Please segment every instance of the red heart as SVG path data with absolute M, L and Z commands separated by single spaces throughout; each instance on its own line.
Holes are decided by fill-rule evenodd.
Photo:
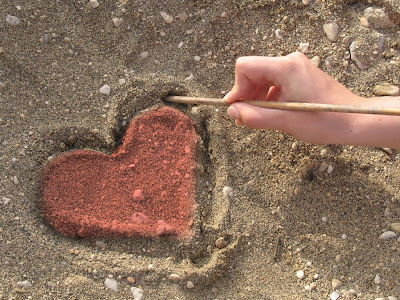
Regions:
M 193 123 L 187 116 L 175 109 L 164 107 L 156 110 L 151 110 L 133 119 L 127 131 L 122 144 L 111 156 L 99 152 L 86 150 L 74 150 L 61 155 L 49 163 L 45 168 L 42 180 L 42 207 L 48 222 L 58 231 L 67 236 L 96 237 L 139 236 L 150 237 L 174 234 L 185 237 L 190 234 L 193 221 L 195 198 L 195 154 L 198 137 Z

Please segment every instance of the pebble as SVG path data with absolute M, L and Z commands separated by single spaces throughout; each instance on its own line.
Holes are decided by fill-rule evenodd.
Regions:
M 300 280 L 304 279 L 305 275 L 303 270 L 298 270 L 296 273 L 296 277 L 300 279 Z
M 390 155 L 394 154 L 393 153 L 393 150 L 390 148 L 381 148 L 383 151 Z
M 386 231 L 382 233 L 379 238 L 382 239 L 389 239 L 396 238 L 397 236 L 397 234 L 395 232 L 391 231 Z
M 148 51 L 144 51 L 139 54 L 141 55 L 139 55 L 141 59 L 145 59 L 149 57 L 149 52 Z
M 374 279 L 374 283 L 377 285 L 381 284 L 381 279 L 379 274 L 376 274 L 375 278 Z
M 215 246 L 220 249 L 225 248 L 228 244 L 224 238 L 225 237 L 219 237 L 215 242 Z
M 302 0 L 302 4 L 307 5 L 309 5 L 311 2 L 311 0 Z
M 224 196 L 229 199 L 233 198 L 234 194 L 233 189 L 230 187 L 226 186 L 222 189 L 224 190 L 222 191 Z
M 341 237 L 343 239 L 347 239 L 347 236 L 344 232 Z
M 275 32 L 276 38 L 281 39 L 279 40 L 283 39 L 283 38 L 280 33 L 280 29 L 276 29 Z
M 5 88 L 7 86 L 2 82 L 0 82 L 0 90 Z
M 98 240 L 95 242 L 96 247 L 103 249 L 107 248 L 106 247 L 106 243 L 104 241 Z
M 399 91 L 399 87 L 397 86 L 392 85 L 388 83 L 385 83 L 381 85 L 377 85 L 374 89 L 374 93 L 377 95 L 382 96 L 396 96 L 400 94 Z
M 388 296 L 388 300 L 397 300 L 397 297 L 392 296 Z
M 136 189 L 135 191 L 134 189 L 133 198 L 136 201 L 143 201 L 144 199 L 143 191 L 140 189 Z
M 119 83 L 120 85 L 124 85 L 126 83 L 126 79 L 122 78 L 120 80 L 119 78 Z
M 194 75 L 191 73 L 191 74 L 183 80 L 187 81 L 192 81 L 194 79 Z
M 174 273 L 169 275 L 169 280 L 170 280 L 175 283 L 179 283 L 181 281 L 181 277 L 177 274 Z
M 98 8 L 99 6 L 99 2 L 96 0 L 90 0 L 89 3 L 92 8 Z
M 368 22 L 370 24 L 380 28 L 389 28 L 395 26 L 392 22 L 389 17 L 382 8 L 374 7 L 369 7 L 365 9 L 364 14 L 364 15 Z
M 201 60 L 201 57 L 199 56 L 194 56 L 194 60 L 197 61 L 197 62 Z
M 319 168 L 319 171 L 322 172 L 323 172 L 328 168 L 328 164 L 326 162 L 322 162 Z
M 111 279 L 107 278 L 104 283 L 105 287 L 106 287 L 114 291 L 115 292 L 119 291 L 118 290 L 117 283 L 114 279 Z
M 360 18 L 360 25 L 368 28 L 369 26 L 370 28 L 370 25 L 366 17 L 364 17 L 364 16 Z
M 337 300 L 340 296 L 337 292 L 332 292 L 330 295 L 330 299 L 333 300 Z
M 327 172 L 329 174 L 331 174 L 332 173 L 334 168 L 333 167 L 332 165 L 328 165 Z
M 156 232 L 158 236 L 166 235 L 170 235 L 175 233 L 175 231 L 173 227 L 164 221 L 163 220 L 159 220 L 157 223 L 157 225 Z
M 225 11 L 223 11 L 220 16 L 223 18 L 226 18 L 227 16 L 227 12 Z
M 309 47 L 309 43 L 306 43 L 300 42 L 299 47 L 299 51 L 303 53 L 306 53 L 308 51 Z
M 349 49 L 350 51 L 350 55 L 352 60 L 360 70 L 364 70 L 368 69 L 368 64 L 369 64 L 367 59 L 363 58 L 362 51 L 360 46 L 357 41 L 353 41 L 350 45 Z
M 7 205 L 10 201 L 12 199 L 5 197 L 3 197 L 2 200 L 4 205 Z
M 332 285 L 333 289 L 336 289 L 340 287 L 341 285 L 342 287 L 342 282 L 340 280 L 336 279 L 332 279 Z
M 337 38 L 339 28 L 337 24 L 335 23 L 328 23 L 323 25 L 323 29 L 326 35 L 330 41 L 335 42 Z
M 127 278 L 127 282 L 130 284 L 134 284 L 135 283 L 135 279 L 133 277 L 129 276 Z
M 105 94 L 103 95 L 109 96 L 111 91 L 111 89 L 109 85 L 106 84 L 104 85 L 99 89 L 100 93 Z
M 184 44 L 182 41 L 178 44 L 178 49 L 182 48 Z
M 189 289 L 193 289 L 194 288 L 194 284 L 190 281 L 187 281 L 187 288 Z
M 17 175 L 13 176 L 13 182 L 16 186 L 17 185 L 19 184 L 19 180 L 17 176 L 15 176 Z
M 17 285 L 21 287 L 31 287 L 32 285 L 28 280 L 24 280 L 24 281 L 17 282 Z
M 122 23 L 123 22 L 123 18 L 119 18 L 115 17 L 113 18 L 112 19 L 113 23 L 115 27 L 119 27 Z
M 163 19 L 165 23 L 170 24 L 173 22 L 174 18 L 170 15 L 167 13 L 163 11 L 161 11 L 160 14 Z
M 179 21 L 183 23 L 187 21 L 189 17 L 187 13 L 183 12 L 183 13 L 177 15 L 177 17 L 179 20 Z
M 328 221 L 327 220 L 327 216 L 326 218 L 325 216 L 320 219 L 324 222 Z
M 7 15 L 6 17 L 6 21 L 9 25 L 14 26 L 18 25 L 19 23 L 20 25 L 20 20 L 17 16 Z
M 317 67 L 318 67 L 321 61 L 320 57 L 318 56 L 314 56 L 310 61 Z
M 392 223 L 391 226 L 392 229 L 397 232 L 400 233 L 400 223 Z
M 384 215 L 386 217 L 390 217 L 392 214 L 389 208 L 385 208 Z
M 139 288 L 135 287 L 133 287 L 132 286 L 131 291 L 133 295 L 134 300 L 142 300 L 143 298 L 143 290 Z

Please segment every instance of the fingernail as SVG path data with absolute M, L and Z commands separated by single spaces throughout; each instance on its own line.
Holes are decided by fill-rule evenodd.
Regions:
M 240 119 L 239 118 L 239 112 L 235 107 L 231 106 L 229 106 L 227 110 L 228 115 L 232 118 L 236 120 Z
M 224 101 L 227 101 L 228 97 L 230 93 L 229 91 L 223 98 Z

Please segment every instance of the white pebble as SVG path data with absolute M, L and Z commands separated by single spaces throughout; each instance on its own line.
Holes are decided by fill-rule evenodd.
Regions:
M 149 52 L 147 51 L 143 51 L 145 52 L 141 52 L 139 56 L 140 56 L 141 59 L 145 59 L 149 57 Z
M 323 29 L 326 35 L 330 41 L 335 42 L 337 37 L 339 28 L 337 24 L 335 23 L 328 23 L 323 25 Z
M 122 78 L 120 80 L 119 78 L 119 83 L 120 85 L 124 85 L 126 83 L 126 79 Z
M 337 292 L 332 292 L 330 295 L 330 299 L 333 300 L 337 300 L 340 296 Z
M 106 248 L 106 243 L 104 241 L 98 240 L 95 242 L 96 247 L 104 249 Z
M 227 13 L 225 11 L 223 12 L 222 12 L 220 16 L 223 18 L 226 18 L 227 17 Z
M 18 17 L 10 15 L 7 15 L 6 17 L 6 21 L 9 25 L 14 26 L 18 25 L 19 23 L 20 25 L 20 21 Z
M 193 289 L 194 288 L 194 284 L 190 281 L 187 281 L 187 288 L 189 289 Z
M 328 167 L 328 164 L 326 162 L 322 162 L 319 168 L 320 173 L 321 172 L 325 171 Z
M 314 56 L 310 61 L 316 66 L 318 67 L 321 61 L 320 57 L 318 56 Z
M 17 185 L 19 184 L 19 180 L 17 176 L 15 176 L 17 175 L 13 176 L 13 182 L 16 186 Z
M 327 217 L 323 216 L 325 217 L 322 217 L 322 221 L 325 222 L 327 221 Z
M 123 22 L 123 18 L 119 18 L 115 17 L 113 18 L 112 19 L 113 23 L 115 27 L 119 27 L 122 23 Z
M 194 75 L 191 73 L 191 74 L 183 80 L 187 81 L 190 81 L 194 79 Z
M 201 57 L 199 56 L 194 56 L 194 60 L 197 61 L 197 62 L 201 60 Z
M 388 296 L 388 300 L 397 300 L 397 297 L 392 296 Z
M 383 84 L 375 86 L 374 91 L 375 94 L 381 96 L 396 96 L 400 94 L 400 91 L 398 86 L 392 85 L 388 83 L 383 83 Z
M 309 47 L 309 43 L 306 43 L 300 42 L 299 47 L 299 51 L 303 53 L 306 53 L 308 51 Z
M 322 149 L 320 152 L 320 155 L 323 157 L 325 157 L 327 153 L 327 150 L 326 149 Z
M 5 197 L 3 197 L 2 200 L 4 205 L 7 205 L 10 201 L 12 199 Z
M 170 274 L 169 276 L 169 280 L 170 280 L 175 283 L 177 283 L 181 281 L 181 277 L 177 274 Z
M 309 5 L 311 1 L 312 0 L 302 0 L 302 3 L 305 5 Z
M 165 23 L 170 24 L 173 22 L 174 18 L 170 15 L 167 13 L 163 11 L 161 12 L 160 13 L 160 14 L 163 19 Z
M 282 38 L 283 40 L 283 38 L 280 33 L 280 29 L 276 29 L 275 32 L 276 37 L 281 40 Z
M 336 279 L 332 279 L 332 285 L 333 289 L 336 289 L 340 287 L 341 285 L 342 287 L 342 282 L 340 280 Z
M 341 237 L 343 238 L 341 239 L 347 239 L 347 236 L 344 232 Z
M 185 43 L 181 42 L 178 44 L 178 49 L 182 48 L 184 44 Z
M 21 287 L 31 287 L 32 285 L 28 280 L 24 280 L 24 281 L 17 282 L 17 285 Z
M 374 282 L 376 285 L 380 285 L 381 283 L 381 279 L 379 274 L 376 274 L 375 279 L 374 277 Z
M 111 89 L 109 85 L 106 84 L 104 85 L 99 89 L 100 93 L 105 94 L 103 95 L 109 96 L 111 91 Z
M 232 198 L 234 195 L 233 189 L 230 187 L 226 186 L 222 189 L 224 190 L 222 191 L 224 196 L 227 198 Z
M 133 295 L 134 300 L 142 300 L 143 298 L 143 290 L 139 288 L 135 287 L 133 287 L 132 286 L 131 291 Z
M 395 232 L 391 231 L 385 231 L 387 232 L 383 232 L 380 236 L 379 238 L 382 239 L 387 239 L 396 238 L 397 236 L 397 234 Z
M 99 7 L 99 2 L 96 0 L 90 0 L 89 3 L 92 8 L 96 8 Z
M 388 16 L 382 8 L 374 7 L 369 7 L 365 9 L 364 14 L 365 18 L 367 19 L 368 23 L 376 26 L 380 28 L 388 28 L 393 27 L 395 26 Z
M 302 280 L 303 278 L 304 280 L 305 275 L 303 270 L 298 270 L 296 273 L 296 277 Z
M 105 287 L 106 287 L 114 291 L 115 292 L 119 291 L 118 290 L 117 283 L 114 279 L 111 279 L 107 278 L 104 283 Z

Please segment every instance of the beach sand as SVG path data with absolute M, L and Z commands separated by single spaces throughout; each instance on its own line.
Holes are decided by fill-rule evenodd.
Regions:
M 385 82 L 398 87 L 400 70 L 399 9 L 395 1 L 312 1 L 307 6 L 300 1 L 244 0 L 198 1 L 100 1 L 95 9 L 86 0 L 56 1 L 0 1 L 0 155 L 2 170 L 0 177 L 0 299 L 133 299 L 131 287 L 141 288 L 145 299 L 328 299 L 334 291 L 333 278 L 342 282 L 335 290 L 343 299 L 367 299 L 400 297 L 400 243 L 398 238 L 380 239 L 382 232 L 393 231 L 391 224 L 400 222 L 400 173 L 398 152 L 381 149 L 334 145 L 310 145 L 281 132 L 254 130 L 238 127 L 226 114 L 226 108 L 164 104 L 162 100 L 167 94 L 213 97 L 222 97 L 233 85 L 235 58 L 248 55 L 285 55 L 297 50 L 301 42 L 308 58 L 320 57 L 320 68 L 359 95 L 374 96 L 374 87 Z M 192 237 L 181 240 L 172 238 L 90 239 L 64 237 L 48 224 L 41 209 L 41 178 L 45 164 L 67 150 L 90 149 L 110 154 L 119 146 L 130 120 L 155 105 L 166 105 L 179 109 L 193 120 L 201 143 L 197 162 L 196 211 Z M 383 29 L 372 23 L 368 28 L 359 24 L 365 9 L 371 6 L 383 7 L 395 26 Z M 324 32 L 323 24 L 337 22 L 339 29 L 336 42 L 330 41 Z M 116 280 L 118 292 L 105 287 L 106 278 Z M 106 83 L 111 88 L 108 96 L 99 91 Z M 352 44 L 356 51 L 351 59 L 349 50 Z M 172 20 L 159 12 L 166 12 Z

